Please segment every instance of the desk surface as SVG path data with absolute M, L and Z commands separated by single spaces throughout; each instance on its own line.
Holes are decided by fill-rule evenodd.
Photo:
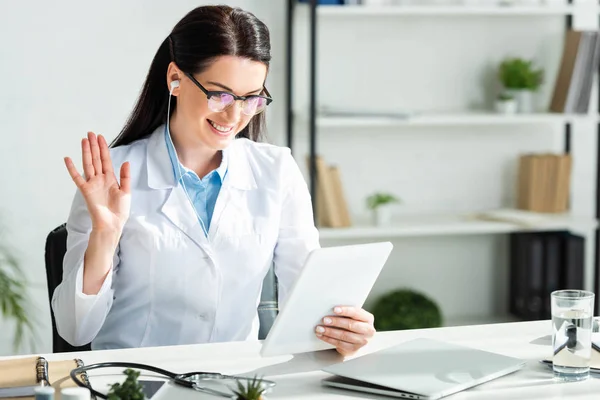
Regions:
M 51 360 L 79 357 L 87 364 L 106 361 L 126 361 L 150 364 L 177 372 L 200 371 L 215 371 L 228 374 L 261 375 L 276 381 L 278 385 L 267 398 L 303 399 L 307 397 L 314 399 L 353 399 L 360 398 L 387 399 L 391 398 L 320 386 L 321 379 L 330 375 L 319 371 L 324 366 L 340 360 L 335 351 L 308 355 L 261 358 L 259 354 L 261 342 L 235 342 L 199 345 L 100 351 L 81 353 L 65 353 L 44 355 Z M 515 373 L 448 397 L 452 399 L 562 399 L 566 398 L 597 399 L 600 394 L 600 377 L 592 375 L 588 381 L 569 383 L 553 382 L 551 369 L 539 363 L 540 359 L 548 357 L 551 353 L 551 325 L 549 321 L 526 322 L 377 333 L 375 337 L 357 356 L 401 343 L 408 340 L 422 337 L 442 340 L 524 359 L 528 361 L 523 369 Z M 180 399 L 218 398 L 182 388 Z M 104 377 L 95 376 L 101 371 L 90 371 L 93 386 Z M 112 382 L 123 379 L 124 375 L 111 375 Z

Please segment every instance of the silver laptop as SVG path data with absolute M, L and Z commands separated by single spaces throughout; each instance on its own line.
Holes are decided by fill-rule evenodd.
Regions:
M 525 361 L 503 355 L 429 339 L 417 339 L 324 368 L 323 370 L 334 375 L 323 380 L 322 385 L 402 398 L 432 400 L 450 395 L 519 370 L 525 365 Z

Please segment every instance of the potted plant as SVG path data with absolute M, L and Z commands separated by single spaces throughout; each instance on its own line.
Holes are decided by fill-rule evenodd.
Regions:
M 515 98 L 511 93 L 506 92 L 502 92 L 496 97 L 495 108 L 496 112 L 503 114 L 514 114 L 517 112 L 518 106 L 517 102 Z
M 26 280 L 21 268 L 18 260 L 14 253 L 4 241 L 0 237 L 0 305 L 1 315 L 8 320 L 14 321 L 15 325 L 15 330 L 13 344 L 14 351 L 18 351 L 22 344 L 27 330 L 31 333 L 31 352 L 35 349 L 34 323 L 30 315 L 28 296 L 26 292 Z
M 544 76 L 543 69 L 535 67 L 533 61 L 520 58 L 506 58 L 500 65 L 498 75 L 505 91 L 514 95 L 516 99 L 519 113 L 529 113 L 533 111 L 533 93 L 537 91 L 543 82 Z
M 392 206 L 400 202 L 400 200 L 392 194 L 388 193 L 374 193 L 367 198 L 367 206 L 373 215 L 374 224 L 377 226 L 387 226 L 391 223 L 392 213 Z
M 123 383 L 116 383 L 112 384 L 108 393 L 107 398 L 109 400 L 143 400 L 146 398 L 141 384 L 138 380 L 141 372 L 128 368 L 122 372 L 127 376 Z
M 264 396 L 265 388 L 262 383 L 262 380 L 255 376 L 250 382 L 249 380 L 245 387 L 238 379 L 237 384 L 237 390 L 233 390 L 234 396 L 231 398 L 234 400 L 266 400 L 266 397 Z
M 439 306 L 430 298 L 424 294 L 414 290 L 408 289 L 399 289 L 387 293 L 380 297 L 373 306 L 372 313 L 374 316 L 375 326 L 376 330 L 381 331 L 400 330 L 434 328 L 442 326 L 442 315 Z

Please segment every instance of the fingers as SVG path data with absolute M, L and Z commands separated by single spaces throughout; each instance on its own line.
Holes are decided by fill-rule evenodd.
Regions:
M 323 320 L 323 324 L 328 327 L 336 328 L 359 334 L 367 338 L 373 337 L 375 333 L 375 329 L 371 323 L 361 321 L 345 317 L 325 317 Z
M 102 162 L 100 158 L 100 151 L 96 135 L 92 132 L 88 132 L 88 140 L 90 144 L 91 153 L 92 159 L 92 164 L 94 168 L 96 176 L 102 174 L 103 169 L 102 168 Z
M 68 172 L 78 188 L 81 188 L 84 183 L 85 185 L 85 179 L 80 175 L 75 166 L 73 162 L 69 157 L 65 157 L 64 159 Z
M 341 355 L 351 355 L 357 351 L 367 343 L 366 339 L 361 337 L 358 335 L 347 332 L 335 332 L 340 330 L 338 330 L 331 328 L 326 328 L 324 333 L 317 333 L 317 335 L 321 340 L 334 346 Z M 356 342 L 348 341 L 346 340 L 356 340 Z M 334 336 L 339 335 L 339 338 Z
M 92 154 L 89 139 L 85 138 L 81 142 L 82 148 L 82 158 L 83 168 L 86 179 L 89 179 L 95 176 L 95 170 L 92 161 Z
M 374 316 L 370 313 L 363 309 L 358 307 L 340 306 L 334 307 L 334 313 L 339 316 L 346 317 L 356 320 L 366 322 L 370 324 L 374 324 Z
M 126 162 L 122 164 L 120 171 L 120 186 L 122 191 L 129 194 L 130 192 L 130 180 L 131 182 L 130 173 L 130 166 L 129 162 Z
M 112 159 L 111 161 L 108 145 L 105 139 L 102 135 L 98 135 L 98 143 L 100 155 L 100 159 L 102 167 L 101 171 L 105 174 L 113 174 Z
M 354 345 L 364 346 L 367 342 L 367 337 L 358 333 L 353 332 L 338 328 L 318 326 L 316 329 L 317 337 L 327 337 L 342 342 L 348 343 Z

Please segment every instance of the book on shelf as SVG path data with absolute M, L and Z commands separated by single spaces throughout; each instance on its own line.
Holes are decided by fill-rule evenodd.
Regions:
M 553 291 L 563 289 L 583 289 L 584 283 L 583 275 L 584 267 L 584 238 L 565 231 L 558 232 L 527 232 L 511 233 L 510 238 L 510 249 L 509 312 L 514 315 L 525 320 L 551 319 L 551 302 L 550 295 Z
M 561 63 L 553 91 L 550 107 L 550 111 L 559 113 L 578 114 L 586 114 L 589 108 L 593 78 L 598 69 L 600 57 L 600 32 L 584 30 L 567 30 L 563 47 Z
M 44 386 L 52 386 L 55 390 L 55 398 L 58 400 L 62 389 L 68 387 L 75 387 L 76 383 L 71 379 L 70 374 L 73 369 L 83 366 L 85 364 L 79 359 L 73 359 L 57 361 L 47 361 L 44 357 L 38 356 L 30 356 L 26 357 L 18 358 L 0 361 L 0 399 L 17 399 L 21 400 L 34 399 L 35 395 L 35 389 Z M 79 378 L 84 382 L 89 384 L 88 376 L 84 373 Z
M 548 153 L 544 154 L 525 154 L 520 156 L 518 164 L 517 192 L 517 209 L 544 213 L 562 213 L 567 211 L 569 207 L 569 199 L 572 163 L 572 156 L 568 154 L 557 154 Z
M 328 165 L 321 156 L 315 156 L 317 191 L 316 205 L 317 221 L 317 226 L 335 228 L 348 227 L 352 225 L 351 219 L 347 202 L 345 196 L 339 167 L 335 165 Z M 308 157 L 307 160 L 310 170 L 310 160 Z

